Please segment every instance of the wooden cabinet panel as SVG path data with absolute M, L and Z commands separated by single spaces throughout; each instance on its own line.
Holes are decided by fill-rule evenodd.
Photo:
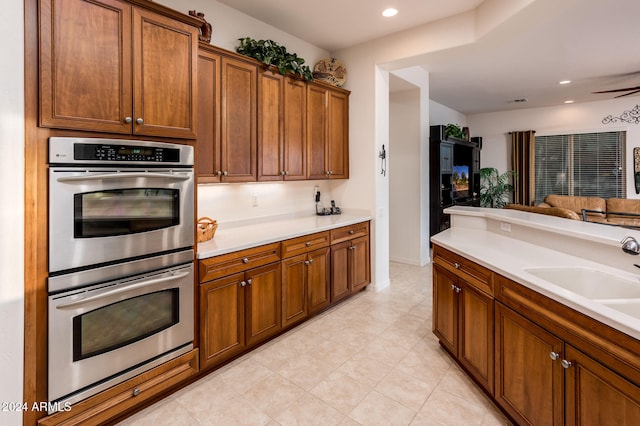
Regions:
M 307 294 L 308 290 L 307 286 L 308 276 L 308 263 L 307 254 L 303 254 L 283 260 L 282 265 L 283 270 L 282 289 L 282 297 L 283 315 L 282 322 L 283 327 L 291 325 L 302 320 L 307 317 L 308 313 Z
M 490 295 L 494 295 L 494 275 L 492 271 L 442 247 L 435 245 L 433 251 L 434 262 L 438 263 L 442 266 L 460 276 L 479 290 L 484 292 Z
M 292 79 L 287 79 L 284 88 L 284 144 L 283 148 L 284 168 L 285 171 L 284 180 L 303 180 L 307 178 L 306 147 L 306 119 L 305 115 L 307 106 L 306 95 L 306 86 L 304 82 L 299 81 Z
M 40 122 L 42 126 L 117 133 L 131 133 L 133 124 L 124 122 L 125 117 L 133 117 L 132 104 L 133 89 L 132 66 L 131 23 L 132 10 L 130 4 L 117 0 L 104 0 L 97 3 L 79 0 L 42 0 L 40 4 Z
M 256 160 L 257 146 L 257 132 L 256 128 L 257 116 L 256 112 L 257 76 L 257 67 L 253 64 L 228 57 L 222 57 L 221 103 L 221 148 L 222 180 L 226 182 L 248 182 L 257 180 L 257 164 Z
M 247 271 L 246 276 L 245 298 L 246 314 L 246 344 L 249 346 L 264 340 L 280 331 L 282 327 L 281 314 L 281 264 L 280 262 Z
M 332 244 L 336 244 L 345 241 L 364 236 L 369 235 L 369 221 L 343 227 L 337 228 L 330 231 L 331 235 L 330 240 Z
M 163 136 L 181 138 L 195 138 L 197 125 L 196 101 L 198 30 L 186 24 L 176 22 L 171 19 L 143 9 L 133 8 L 133 19 L 134 114 L 133 119 L 134 133 L 155 136 Z
M 329 305 L 331 300 L 330 289 L 330 248 L 327 247 L 310 252 L 308 255 L 307 289 L 308 293 L 308 309 L 310 315 L 323 309 Z
M 327 124 L 328 120 L 327 101 L 327 91 L 325 88 L 312 85 L 307 85 L 307 112 L 306 116 L 307 132 L 307 174 L 309 179 L 324 179 L 328 178 L 328 168 L 326 167 L 327 157 Z
M 331 246 L 331 302 L 333 303 L 348 296 L 351 293 L 349 283 L 349 264 L 350 240 L 342 243 L 336 244 Z
M 328 148 L 329 172 L 331 178 L 344 179 L 349 177 L 348 136 L 348 123 L 349 109 L 348 96 L 340 92 L 329 91 L 328 96 L 329 121 L 328 126 Z
M 351 291 L 355 292 L 363 288 L 370 283 L 370 261 L 369 240 L 369 236 L 365 236 L 352 240 L 350 250 L 350 269 Z
M 64 425 L 85 425 L 112 424 L 114 419 L 145 401 L 149 401 L 181 382 L 186 380 L 198 372 L 199 368 L 198 361 L 198 348 L 128 380 L 112 387 L 107 390 L 73 405 L 70 411 L 61 411 L 39 420 L 37 424 L 43 426 Z
M 221 169 L 220 158 L 220 90 L 221 68 L 221 55 L 207 50 L 200 49 L 198 61 L 198 128 L 196 166 L 198 182 L 202 183 L 209 182 L 219 182 Z
M 40 29 L 41 40 L 40 47 L 40 122 L 41 126 L 126 134 L 135 134 L 181 138 L 195 138 L 197 122 L 195 106 L 198 28 L 151 11 L 116 0 L 87 1 L 79 0 L 45 0 L 41 2 Z
M 496 316 L 495 337 L 496 341 L 495 392 L 495 399 L 518 424 L 543 425 L 562 425 L 564 421 L 564 372 L 559 360 L 554 361 L 549 357 L 550 353 L 563 354 L 563 341 L 501 304 L 496 302 Z
M 282 75 L 268 71 L 259 72 L 258 82 L 258 180 L 263 181 L 282 180 L 285 172 L 283 153 L 283 134 L 284 92 L 285 80 Z
M 228 359 L 244 350 L 245 346 L 244 333 L 245 309 L 243 289 L 240 284 L 244 279 L 244 273 L 238 273 L 200 286 L 200 307 L 201 323 L 200 353 L 201 363 L 203 367 L 216 364 L 224 360 Z
M 199 261 L 199 278 L 200 282 L 205 282 L 241 271 L 275 262 L 280 261 L 280 243 L 278 242 L 226 254 L 205 259 Z
M 458 306 L 455 288 L 457 281 L 457 277 L 453 274 L 436 263 L 433 263 L 433 278 L 432 282 L 433 298 L 433 317 L 432 322 L 433 332 L 438 338 L 443 346 L 452 354 L 456 354 L 457 350 L 458 334 Z
M 282 257 L 285 258 L 304 253 L 322 247 L 327 247 L 329 244 L 330 234 L 328 230 L 324 232 L 316 233 L 290 239 L 282 242 Z
M 630 382 L 602 365 L 575 348 L 567 344 L 565 358 L 571 362 L 571 366 L 565 370 L 566 398 L 566 425 L 591 425 L 595 426 L 608 424 L 615 425 L 640 425 L 640 387 Z

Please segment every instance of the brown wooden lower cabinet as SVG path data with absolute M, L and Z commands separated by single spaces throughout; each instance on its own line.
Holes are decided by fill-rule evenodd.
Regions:
M 281 329 L 281 264 L 277 262 L 208 282 L 200 285 L 201 345 L 201 366 L 205 367 L 218 364 L 246 350 L 246 348 L 277 334 Z
M 60 426 L 65 425 L 97 425 L 106 423 L 130 410 L 136 406 L 157 396 L 184 381 L 198 372 L 198 348 L 130 379 L 94 396 L 73 405 L 69 412 L 62 411 L 44 418 L 38 421 L 39 425 L 47 426 L 52 425 Z
M 332 303 L 342 299 L 364 288 L 370 281 L 370 266 L 369 235 L 331 245 L 331 301 Z
M 640 342 L 593 319 L 497 274 L 492 278 L 488 270 L 434 244 L 433 285 L 433 330 L 440 342 L 508 416 L 520 425 L 639 425 L 640 420 Z M 492 392 L 491 381 L 484 380 L 481 367 L 490 357 L 494 357 L 494 367 L 487 377 L 494 375 L 495 385 Z M 486 293 L 486 288 L 491 288 L 495 299 Z M 484 343 L 494 341 L 493 347 Z

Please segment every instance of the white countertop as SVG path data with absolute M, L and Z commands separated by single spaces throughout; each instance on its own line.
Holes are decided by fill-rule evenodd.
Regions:
M 620 250 L 619 235 L 637 232 L 595 224 L 586 224 L 577 221 L 511 210 L 505 210 L 455 207 L 446 211 L 453 216 L 470 216 L 486 220 L 484 227 L 481 220 L 474 225 L 473 221 L 456 226 L 454 217 L 453 227 L 431 237 L 433 242 L 461 255 L 531 289 L 551 298 L 635 338 L 640 340 L 640 318 L 625 314 L 619 311 L 560 287 L 527 272 L 527 268 L 582 267 L 594 269 L 634 281 L 640 286 L 640 269 L 634 274 L 610 265 L 531 243 L 523 240 L 517 235 L 512 236 L 494 231 L 495 227 L 487 222 L 496 221 L 529 228 L 530 233 L 557 230 L 557 238 L 561 239 L 571 237 L 582 244 L 582 251 L 592 243 L 595 256 L 609 245 L 616 245 L 619 252 L 618 256 L 631 265 L 639 260 L 625 254 Z
M 371 220 L 370 216 L 363 214 L 343 214 L 337 215 L 320 216 L 314 215 L 300 215 L 296 214 L 262 218 L 234 223 L 220 224 L 213 239 L 205 242 L 198 243 L 197 252 L 197 258 L 202 259 L 292 238 Z

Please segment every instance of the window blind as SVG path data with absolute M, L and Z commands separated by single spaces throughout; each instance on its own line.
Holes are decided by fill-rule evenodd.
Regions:
M 601 133 L 589 133 L 543 136 L 535 136 L 535 204 L 542 202 L 547 194 L 583 196 L 595 196 L 605 198 L 626 198 L 625 165 L 624 157 L 626 132 L 603 132 Z

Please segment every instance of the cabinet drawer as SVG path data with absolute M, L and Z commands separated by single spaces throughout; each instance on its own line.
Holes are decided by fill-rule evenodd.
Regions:
M 329 246 L 330 240 L 330 231 L 317 233 L 282 241 L 281 248 L 282 258 L 286 258 L 300 254 L 302 254 L 312 250 Z
M 201 283 L 256 267 L 265 265 L 274 262 L 280 261 L 280 243 L 278 242 L 253 248 L 213 257 L 199 261 L 199 280 Z
M 62 411 L 39 420 L 37 425 L 56 425 L 103 424 L 126 412 L 137 405 L 158 395 L 198 372 L 198 348 L 150 370 L 92 397 L 73 405 L 69 412 Z
M 331 245 L 350 240 L 355 238 L 365 236 L 369 234 L 369 221 L 360 223 L 335 229 L 331 230 Z
M 457 254 L 436 245 L 433 245 L 433 256 L 434 262 L 444 267 L 478 289 L 490 295 L 494 295 L 494 283 L 492 271 L 469 260 Z

